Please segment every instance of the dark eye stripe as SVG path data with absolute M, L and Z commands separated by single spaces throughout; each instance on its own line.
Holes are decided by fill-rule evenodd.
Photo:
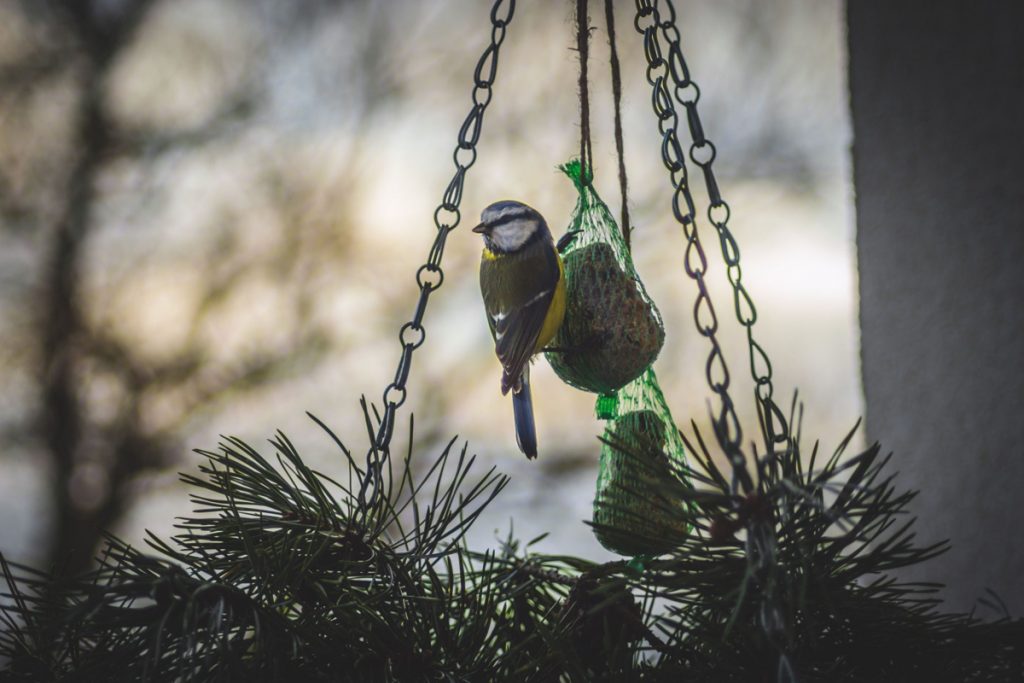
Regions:
M 514 221 L 532 218 L 532 213 L 528 210 L 525 209 L 511 213 L 507 213 L 494 221 L 487 224 L 489 228 L 494 228 Z

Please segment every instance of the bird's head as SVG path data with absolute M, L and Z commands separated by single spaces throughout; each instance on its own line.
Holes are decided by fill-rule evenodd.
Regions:
M 514 200 L 505 200 L 493 203 L 484 209 L 481 215 L 481 222 L 472 230 L 483 235 L 487 248 L 498 253 L 509 253 L 518 251 L 535 239 L 550 235 L 546 222 L 539 212 L 527 205 Z

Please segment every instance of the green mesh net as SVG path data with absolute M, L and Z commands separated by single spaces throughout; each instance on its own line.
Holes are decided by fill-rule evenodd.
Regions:
M 549 362 L 559 377 L 572 386 L 595 393 L 613 392 L 638 377 L 656 359 L 664 340 L 664 329 L 660 314 L 638 278 L 618 227 L 610 211 L 593 189 L 581 182 L 579 161 L 572 161 L 560 167 L 577 186 L 579 197 L 568 231 L 576 234 L 563 253 L 567 292 L 567 307 L 564 322 L 551 345 L 559 350 L 546 353 Z
M 685 492 L 681 488 L 690 488 L 680 470 L 686 463 L 685 447 L 660 388 L 653 368 L 648 368 L 642 375 L 617 392 L 615 411 L 604 430 L 593 516 L 593 525 L 596 538 L 607 549 L 625 555 L 657 555 L 668 551 L 686 539 L 689 529 L 683 519 Z
M 609 421 L 604 431 L 593 517 L 594 534 L 605 548 L 624 555 L 656 555 L 666 552 L 686 539 L 689 529 L 682 516 L 685 483 L 679 468 L 686 463 L 685 448 L 651 367 L 664 342 L 664 328 L 658 311 L 639 278 L 614 217 L 592 187 L 582 182 L 579 161 L 572 161 L 560 167 L 576 185 L 579 198 L 568 230 L 575 235 L 563 251 L 567 291 L 566 317 L 552 345 L 558 349 L 545 355 L 557 374 L 570 385 L 599 394 L 595 407 L 598 417 Z

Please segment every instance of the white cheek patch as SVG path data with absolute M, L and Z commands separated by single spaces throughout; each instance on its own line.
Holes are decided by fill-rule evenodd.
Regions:
M 532 220 L 520 219 L 499 225 L 493 230 L 490 237 L 495 246 L 504 251 L 514 251 L 523 245 L 533 233 L 536 227 Z

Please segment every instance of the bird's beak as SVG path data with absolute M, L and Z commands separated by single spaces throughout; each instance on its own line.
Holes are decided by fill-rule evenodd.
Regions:
M 473 232 L 482 234 L 487 231 L 487 226 L 483 223 L 481 223 L 472 228 Z

